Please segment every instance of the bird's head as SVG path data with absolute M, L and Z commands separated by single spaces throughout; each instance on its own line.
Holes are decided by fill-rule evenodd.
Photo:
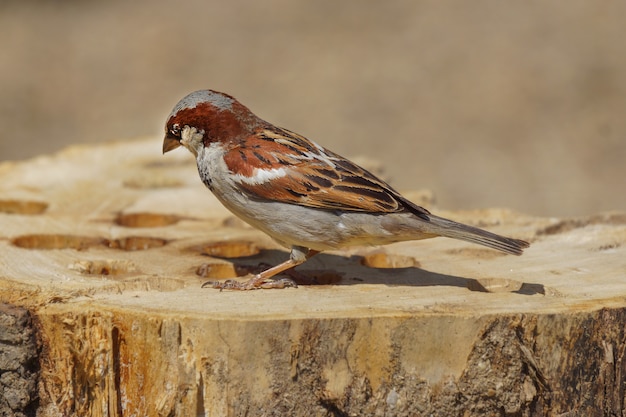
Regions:
M 214 142 L 231 143 L 252 133 L 256 127 L 263 122 L 248 109 L 231 96 L 212 90 L 200 90 L 188 94 L 177 103 L 167 119 L 165 130 L 165 136 L 163 144 L 163 154 L 183 145 L 197 157 L 202 148 Z

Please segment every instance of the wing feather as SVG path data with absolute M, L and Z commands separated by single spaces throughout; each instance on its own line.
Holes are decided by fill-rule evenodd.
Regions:
M 378 213 L 389 213 L 416 209 L 422 214 L 428 213 L 425 209 L 408 202 L 390 186 L 363 168 L 340 156 L 331 152 L 295 133 L 271 126 L 264 128 L 225 155 L 225 161 L 230 170 L 240 176 L 245 176 L 247 180 L 241 180 L 238 185 L 253 198 L 263 199 L 301 205 L 320 209 Z M 263 171 L 268 172 L 276 171 L 278 167 L 285 169 L 280 175 L 263 182 Z M 263 144 L 255 147 L 254 143 Z

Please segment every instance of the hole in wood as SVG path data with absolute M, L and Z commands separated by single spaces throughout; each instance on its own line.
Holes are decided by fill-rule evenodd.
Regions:
M 165 239 L 150 237 L 131 236 L 123 238 L 112 240 L 108 242 L 108 247 L 115 249 L 120 249 L 128 251 L 133 251 L 144 250 L 161 247 L 167 244 L 167 242 Z
M 32 201 L 14 200 L 0 200 L 0 212 L 4 213 L 13 214 L 35 215 L 44 213 L 48 209 L 48 204 L 43 202 Z
M 473 279 L 468 281 L 467 287 L 472 291 L 476 291 L 494 293 L 514 292 L 518 291 L 523 287 L 523 283 L 515 280 L 500 278 L 481 278 L 479 279 Z
M 55 249 L 67 249 L 84 250 L 90 247 L 100 245 L 106 242 L 106 240 L 102 238 L 97 238 L 85 236 L 67 235 L 42 235 L 35 234 L 31 235 L 25 235 L 14 238 L 11 242 L 16 246 L 28 249 L 42 249 L 46 250 Z
M 69 268 L 84 274 L 93 275 L 112 275 L 112 276 L 125 274 L 131 272 L 135 272 L 137 269 L 135 265 L 131 262 L 126 260 L 97 260 L 95 261 L 78 261 L 70 265 Z
M 617 225 L 626 224 L 626 214 L 622 213 L 602 213 L 604 214 L 595 215 L 590 217 L 567 219 L 559 221 L 542 229 L 537 231 L 537 235 L 549 235 L 563 233 L 590 225 L 600 224 Z
M 224 279 L 244 276 L 248 274 L 249 272 L 248 268 L 230 263 L 222 262 L 217 262 L 213 263 L 205 263 L 199 266 L 196 271 L 197 275 L 203 278 L 207 278 Z
M 142 212 L 140 213 L 127 213 L 129 214 L 120 213 L 117 217 L 115 221 L 118 225 L 126 227 L 137 228 L 162 227 L 176 224 L 180 219 L 178 216 L 172 215 Z
M 235 258 L 252 256 L 259 254 L 260 250 L 258 246 L 255 243 L 247 241 L 221 241 L 219 242 L 211 243 L 203 248 L 202 252 L 207 255 L 222 258 Z
M 149 176 L 132 178 L 122 182 L 125 187 L 136 189 L 150 189 L 169 188 L 180 187 L 184 185 L 181 181 L 177 179 L 170 176 L 156 176 L 153 175 Z
M 382 252 L 376 252 L 363 256 L 361 260 L 361 264 L 368 267 L 385 269 L 390 268 L 407 268 L 419 266 L 419 262 L 412 257 L 400 255 L 393 255 Z

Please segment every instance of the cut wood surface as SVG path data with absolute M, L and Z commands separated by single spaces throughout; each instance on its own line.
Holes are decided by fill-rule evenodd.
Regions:
M 162 157 L 158 137 L 94 146 L 76 146 L 51 156 L 0 165 L 0 302 L 28 308 L 37 324 L 41 349 L 39 390 L 41 415 L 121 416 L 165 415 L 247 416 L 458 415 L 626 415 L 624 380 L 626 376 L 626 213 L 615 212 L 570 219 L 538 218 L 502 209 L 449 212 L 432 208 L 437 214 L 532 242 L 523 257 L 508 256 L 482 247 L 442 238 L 377 247 L 360 247 L 317 255 L 298 269 L 299 288 L 234 292 L 199 288 L 203 281 L 241 276 L 286 259 L 289 253 L 233 216 L 200 183 L 192 156 L 182 150 Z M 428 205 L 427 193 L 406 193 L 414 201 Z

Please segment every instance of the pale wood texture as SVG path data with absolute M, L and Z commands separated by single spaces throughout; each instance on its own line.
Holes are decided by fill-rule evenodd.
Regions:
M 161 157 L 159 138 L 71 148 L 55 155 L 0 165 L 0 301 L 28 308 L 36 320 L 40 345 L 40 415 L 119 416 L 241 416 L 284 415 L 297 416 L 624 415 L 626 288 L 626 214 L 617 212 L 575 219 L 538 218 L 498 209 L 435 213 L 533 242 L 523 257 L 506 256 L 491 250 L 444 238 L 395 244 L 382 248 L 358 248 L 319 255 L 298 269 L 313 282 L 295 289 L 234 292 L 199 289 L 203 280 L 243 275 L 264 263 L 273 265 L 288 255 L 265 236 L 231 216 L 200 183 L 192 157 L 183 150 Z M 427 193 L 406 193 L 419 203 L 428 203 Z

